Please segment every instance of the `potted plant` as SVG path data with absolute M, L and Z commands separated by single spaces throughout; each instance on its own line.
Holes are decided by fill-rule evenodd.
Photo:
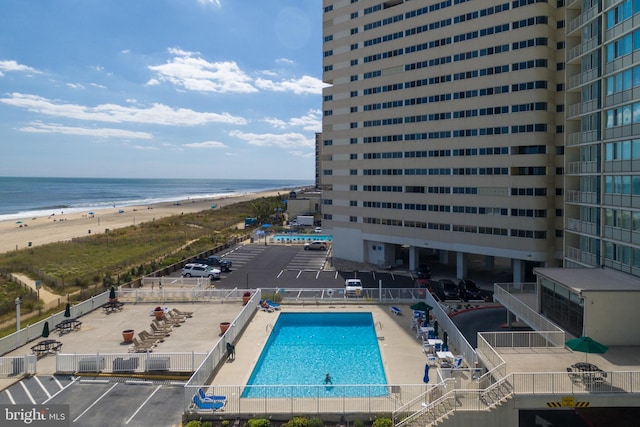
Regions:
M 247 291 L 245 291 L 242 297 L 243 305 L 246 305 L 248 303 L 251 298 L 251 293 Z
M 133 340 L 134 334 L 134 330 L 132 329 L 122 330 L 123 343 L 131 343 Z
M 164 317 L 164 311 L 162 307 L 158 306 L 156 306 L 153 312 L 156 320 L 162 320 Z
M 220 322 L 219 327 L 220 325 L 221 334 L 223 334 L 227 331 L 230 326 L 230 322 Z

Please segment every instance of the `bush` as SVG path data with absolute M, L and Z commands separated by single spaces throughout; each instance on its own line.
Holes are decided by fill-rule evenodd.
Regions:
M 313 418 L 309 419 L 308 427 L 323 427 L 324 425 L 323 421 L 321 419 L 317 418 Z
M 310 423 L 309 419 L 306 417 L 299 416 L 301 417 L 295 417 L 290 420 L 283 426 L 287 427 L 309 427 Z
M 354 427 L 364 427 L 364 422 L 360 419 L 355 419 L 354 422 Z
M 250 427 L 270 427 L 270 421 L 267 419 L 249 419 L 247 422 L 247 426 Z
M 213 427 L 213 422 L 211 421 L 206 421 L 202 422 L 202 427 Z
M 373 423 L 373 427 L 393 427 L 393 423 L 391 419 L 387 418 L 377 418 Z
M 185 426 L 186 427 L 202 427 L 202 425 L 201 421 L 197 420 L 191 420 L 193 421 L 189 421 Z

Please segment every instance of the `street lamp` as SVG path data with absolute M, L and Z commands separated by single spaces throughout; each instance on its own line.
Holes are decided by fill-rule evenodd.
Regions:
M 20 319 L 21 315 L 20 314 L 20 305 L 22 301 L 22 297 L 16 297 L 14 303 L 15 301 L 16 309 L 16 324 L 17 332 L 16 336 L 17 340 L 17 344 L 20 345 L 20 328 L 21 330 Z

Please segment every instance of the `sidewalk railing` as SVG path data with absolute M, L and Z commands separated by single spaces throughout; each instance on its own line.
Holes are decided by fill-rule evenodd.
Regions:
M 56 373 L 111 373 L 115 374 L 120 373 L 186 373 L 191 375 L 204 360 L 206 353 L 187 352 L 183 353 L 166 353 L 155 352 L 151 353 L 123 353 L 103 354 L 99 353 L 89 354 L 56 354 Z

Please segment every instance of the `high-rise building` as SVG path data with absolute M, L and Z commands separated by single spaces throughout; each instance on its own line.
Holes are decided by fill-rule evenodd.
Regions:
M 468 256 L 483 257 L 488 269 L 497 257 L 511 259 L 515 280 L 521 280 L 531 266 L 606 266 L 633 273 L 640 260 L 640 203 L 633 197 L 640 192 L 640 138 L 640 64 L 640 0 L 585 0 L 455 0 L 439 1 L 393 0 L 376 3 L 362 0 L 323 0 L 323 80 L 330 85 L 323 92 L 322 170 L 324 227 L 334 230 L 334 257 L 376 263 L 405 262 L 414 270 L 426 256 L 437 254 L 443 262 L 456 262 L 458 278 L 465 276 Z

